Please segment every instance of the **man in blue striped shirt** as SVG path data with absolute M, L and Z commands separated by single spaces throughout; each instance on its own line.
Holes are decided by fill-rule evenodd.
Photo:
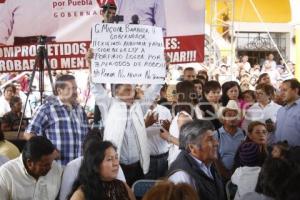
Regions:
M 45 103 L 39 107 L 26 130 L 25 137 L 29 138 L 35 135 L 41 135 L 47 137 L 56 147 L 60 154 L 60 158 L 59 162 L 63 165 L 65 165 L 70 161 L 80 156 L 81 154 L 81 148 L 82 142 L 88 131 L 88 123 L 86 114 L 81 106 L 77 103 L 77 86 L 74 75 L 63 75 L 57 79 L 55 85 L 55 90 L 56 96 L 52 96 L 46 99 Z

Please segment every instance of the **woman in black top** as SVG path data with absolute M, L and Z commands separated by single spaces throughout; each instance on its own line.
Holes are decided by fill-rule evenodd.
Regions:
M 105 141 L 100 144 L 96 143 L 89 146 L 85 153 L 79 172 L 77 179 L 73 185 L 72 191 L 69 197 L 70 200 L 94 200 L 98 199 L 107 200 L 131 200 L 135 199 L 134 195 L 130 189 L 126 184 L 121 181 L 116 179 L 118 173 L 119 167 L 119 162 L 117 153 L 116 148 L 110 141 Z

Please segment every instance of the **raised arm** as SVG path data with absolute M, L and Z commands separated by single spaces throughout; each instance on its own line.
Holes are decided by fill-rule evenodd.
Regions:
M 108 111 L 108 109 L 112 100 L 112 99 L 104 88 L 101 83 L 94 83 L 91 77 L 91 61 L 93 57 L 93 49 L 90 48 L 87 53 L 85 57 L 87 61 L 88 65 L 88 66 L 90 69 L 90 78 L 89 76 L 90 89 L 95 98 L 95 102 L 99 108 L 102 115 L 102 116 L 106 116 L 106 114 Z
M 144 96 L 141 100 L 141 105 L 144 116 L 147 112 L 147 111 L 154 101 L 155 99 L 159 94 L 160 90 L 162 87 L 162 85 L 156 84 L 154 86 L 154 84 L 150 86 L 144 91 Z

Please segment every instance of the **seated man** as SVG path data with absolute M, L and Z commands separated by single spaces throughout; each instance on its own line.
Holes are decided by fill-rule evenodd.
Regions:
M 49 140 L 42 136 L 38 136 L 32 138 L 26 143 L 21 156 L 13 160 L 9 161 L 0 167 L 0 200 L 21 199 L 32 199 L 41 200 L 45 199 L 54 200 L 57 196 L 60 188 L 62 169 L 54 160 L 56 155 L 55 152 L 55 148 Z
M 179 144 L 182 150 L 176 159 L 171 165 L 168 174 L 169 180 L 175 183 L 187 183 L 193 186 L 198 193 L 199 199 L 204 200 L 225 200 L 226 198 L 222 181 L 214 166 L 213 167 L 213 163 L 217 158 L 217 151 L 218 143 L 213 134 L 214 127 L 211 122 L 207 121 L 199 120 L 194 120 L 183 125 L 180 131 Z
M 11 111 L 5 114 L 2 119 L 1 125 L 1 129 L 4 131 L 18 131 L 19 126 L 22 115 L 22 102 L 21 98 L 17 96 L 13 96 L 10 100 L 9 104 L 10 104 Z M 24 120 L 22 121 L 21 130 L 23 130 L 24 132 L 26 125 L 27 127 L 27 122 Z
M 221 175 L 224 180 L 229 180 L 232 174 L 233 166 L 234 162 L 234 158 L 238 148 L 241 143 L 245 138 L 245 134 L 243 130 L 239 128 L 240 110 L 235 100 L 229 100 L 226 106 L 222 108 L 220 119 L 223 125 L 222 127 L 215 131 L 215 138 L 219 141 L 218 155 L 218 159 L 215 163 Z

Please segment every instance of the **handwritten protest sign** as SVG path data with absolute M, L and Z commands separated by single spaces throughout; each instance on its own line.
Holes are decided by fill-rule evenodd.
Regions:
M 164 51 L 163 34 L 161 28 L 151 26 L 127 24 L 116 24 L 98 23 L 93 25 L 92 30 L 92 43 L 91 45 L 94 51 L 94 58 L 92 61 L 92 78 L 94 82 L 101 83 L 119 83 L 142 84 L 162 84 L 164 81 L 166 70 L 164 56 Z

